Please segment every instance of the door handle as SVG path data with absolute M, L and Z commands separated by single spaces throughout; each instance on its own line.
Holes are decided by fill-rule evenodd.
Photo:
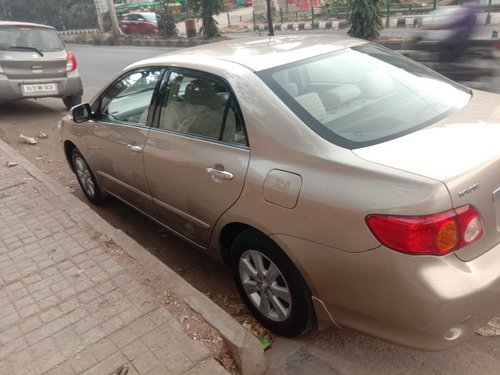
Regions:
M 222 170 L 211 168 L 206 168 L 206 170 L 212 177 L 215 181 L 226 180 L 232 180 L 234 176 L 233 175 L 232 173 Z
M 128 144 L 127 147 L 130 151 L 136 152 L 140 152 L 142 151 L 142 147 L 140 146 L 135 145 L 131 144 Z

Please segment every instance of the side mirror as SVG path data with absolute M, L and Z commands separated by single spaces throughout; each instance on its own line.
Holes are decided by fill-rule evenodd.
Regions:
M 92 116 L 92 112 L 89 103 L 83 103 L 81 104 L 76 106 L 72 109 L 72 113 L 73 121 L 77 123 L 81 123 L 86 122 L 90 120 Z

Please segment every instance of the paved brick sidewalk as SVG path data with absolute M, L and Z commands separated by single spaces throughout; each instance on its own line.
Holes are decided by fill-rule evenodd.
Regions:
M 103 247 L 92 230 L 79 222 L 78 212 L 84 212 L 87 207 L 69 194 L 53 188 L 33 174 L 32 165 L 18 156 L 8 154 L 9 148 L 4 143 L 0 149 L 0 375 L 74 374 L 95 375 L 115 374 L 124 364 L 129 367 L 128 374 L 161 375 L 177 374 L 196 375 L 228 374 L 213 358 L 205 345 L 188 337 L 180 324 L 168 310 L 155 303 L 148 290 L 137 281 L 132 274 Z M 20 162 L 14 166 L 8 167 L 7 162 Z

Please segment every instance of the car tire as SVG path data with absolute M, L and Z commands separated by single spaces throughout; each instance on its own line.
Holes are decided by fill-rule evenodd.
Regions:
M 246 305 L 253 315 L 264 327 L 277 334 L 289 337 L 294 337 L 305 331 L 310 325 L 314 317 L 311 295 L 303 278 L 295 266 L 282 250 L 271 240 L 263 234 L 255 230 L 246 230 L 238 235 L 231 246 L 230 261 L 233 277 L 239 292 Z
M 77 177 L 77 179 L 82 190 L 89 201 L 94 204 L 99 205 L 104 204 L 108 200 L 108 196 L 104 194 L 98 185 L 94 175 L 87 163 L 79 151 L 75 148 L 72 152 L 72 158 L 71 158 L 73 169 Z
M 67 109 L 69 110 L 76 105 L 81 104 L 82 100 L 82 95 L 73 95 L 71 96 L 63 97 L 63 102 Z

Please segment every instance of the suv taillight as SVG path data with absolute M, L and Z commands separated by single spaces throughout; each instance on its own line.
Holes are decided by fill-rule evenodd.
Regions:
M 70 52 L 68 52 L 66 62 L 66 72 L 70 72 L 76 69 L 77 65 L 75 56 Z
M 417 216 L 373 215 L 368 215 L 365 220 L 371 231 L 380 242 L 387 247 L 400 252 L 416 255 L 444 255 L 468 245 L 480 239 L 484 234 L 483 221 L 473 206 L 467 205 L 453 210 L 431 215 Z

